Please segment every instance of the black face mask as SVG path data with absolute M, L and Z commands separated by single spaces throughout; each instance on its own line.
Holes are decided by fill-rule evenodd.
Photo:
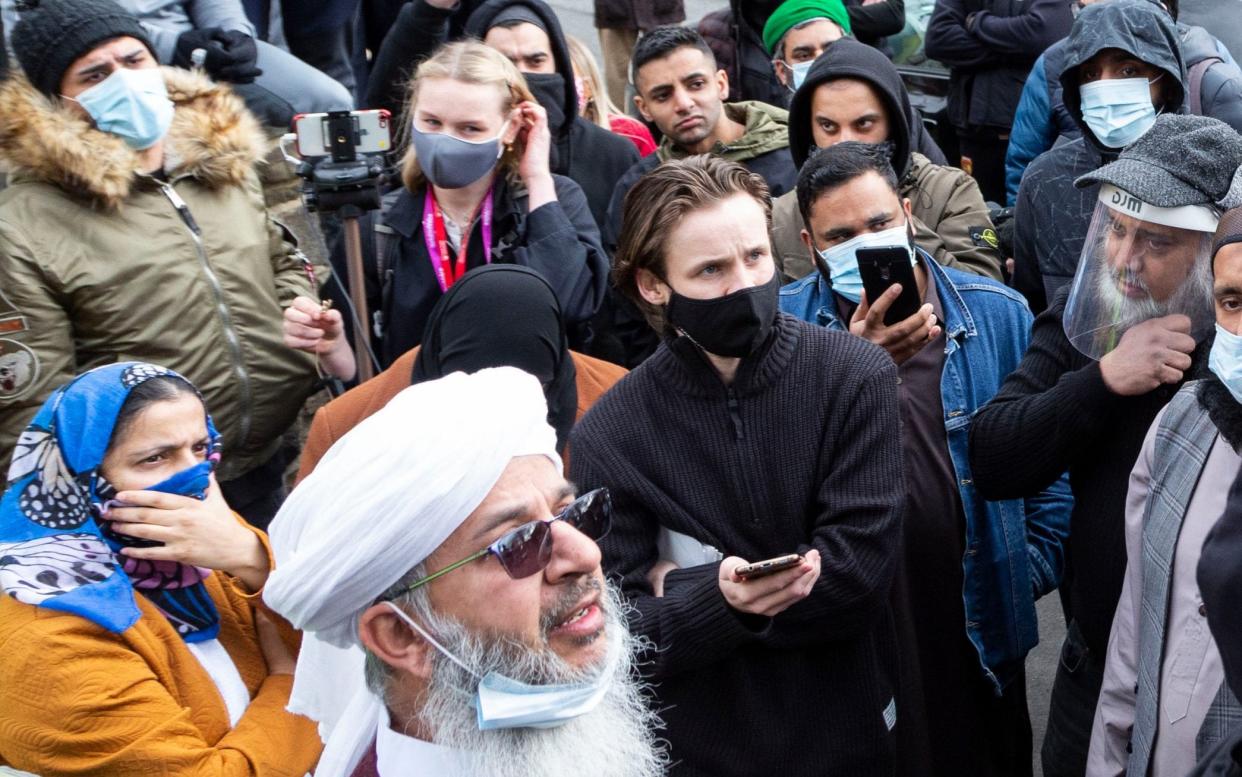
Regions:
M 706 352 L 717 356 L 739 358 L 749 356 L 765 342 L 770 332 L 777 313 L 780 274 L 774 269 L 772 278 L 768 282 L 713 299 L 691 299 L 672 292 L 665 311 L 668 322 Z
M 566 121 L 565 111 L 566 85 L 564 77 L 556 73 L 524 73 L 524 77 L 529 88 L 538 102 L 546 111 L 550 130 L 555 136 Z

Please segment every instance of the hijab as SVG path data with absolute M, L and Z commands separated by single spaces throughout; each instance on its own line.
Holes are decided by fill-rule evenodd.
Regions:
M 99 473 L 123 407 L 134 389 L 155 377 L 173 377 L 193 388 L 187 380 L 165 368 L 145 363 L 127 362 L 98 367 L 77 377 L 51 394 L 17 441 L 0 506 L 0 589 L 23 603 L 76 614 L 118 634 L 133 625 L 141 616 L 134 593 L 140 591 L 164 614 L 187 643 L 213 639 L 218 634 L 219 616 L 202 582 L 210 570 L 169 561 L 134 560 L 120 553 L 121 547 L 151 544 L 110 531 L 106 515 L 117 490 Z M 204 498 L 212 471 L 219 457 L 219 435 L 208 416 L 209 459 L 147 489 Z
M 548 407 L 548 423 L 557 431 L 557 452 L 563 452 L 577 414 L 576 370 L 570 354 L 562 311 L 553 289 L 539 273 L 527 267 L 510 264 L 494 264 L 473 269 L 452 285 L 432 309 L 413 368 L 411 384 L 437 379 L 454 372 L 473 373 L 488 367 L 513 366 L 537 377 L 543 387 Z

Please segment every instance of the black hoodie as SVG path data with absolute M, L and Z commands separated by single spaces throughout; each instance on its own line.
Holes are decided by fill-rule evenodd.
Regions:
M 845 37 L 829 46 L 813 64 L 804 81 L 791 100 L 789 112 L 789 135 L 790 151 L 796 166 L 800 169 L 814 147 L 812 130 L 811 99 L 817 87 L 827 81 L 845 78 L 861 80 L 871 85 L 885 105 L 889 126 L 889 142 L 894 145 L 893 166 L 901 180 L 911 168 L 911 152 L 919 152 L 938 165 L 948 165 L 944 155 L 926 130 L 920 117 L 909 101 L 908 94 L 898 72 L 887 57 L 877 49 Z
M 1074 186 L 1074 180 L 1112 160 L 1120 150 L 1103 146 L 1082 120 L 1078 69 L 1093 56 L 1105 48 L 1121 49 L 1162 70 L 1167 97 L 1163 112 L 1183 113 L 1186 74 L 1175 23 L 1163 9 L 1145 0 L 1113 0 L 1088 6 L 1080 13 L 1067 40 L 1067 59 L 1060 78 L 1067 111 L 1080 128 L 1083 137 L 1058 145 L 1037 158 L 1025 171 L 1015 205 L 1014 287 L 1023 293 L 1036 313 L 1042 311 L 1059 288 L 1069 284 L 1074 275 L 1096 203 L 1098 184 L 1079 189 Z
M 498 14 L 512 5 L 524 5 L 541 19 L 549 37 L 556 72 L 564 81 L 563 88 L 550 84 L 547 76 L 528 76 L 536 96 L 547 111 L 552 132 L 552 172 L 571 178 L 582 188 L 597 226 L 604 223 L 610 198 L 618 180 L 640 157 L 633 143 L 578 116 L 572 64 L 562 28 L 554 10 L 541 0 L 489 0 L 471 14 L 464 28 L 465 36 L 483 39 Z M 449 39 L 452 11 L 432 7 L 424 0 L 413 0 L 402 9 L 383 43 L 368 84 L 368 106 L 388 108 L 396 116 L 401 115 L 406 94 L 405 83 L 419 62 Z

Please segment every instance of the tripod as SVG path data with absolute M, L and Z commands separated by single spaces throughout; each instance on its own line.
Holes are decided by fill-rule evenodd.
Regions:
M 359 218 L 368 210 L 378 210 L 381 206 L 380 185 L 388 173 L 387 161 L 384 154 L 361 154 L 357 152 L 358 134 L 354 118 L 349 110 L 326 113 L 325 135 L 331 156 L 316 157 L 299 162 L 296 173 L 303 179 L 302 194 L 307 210 L 312 212 L 337 213 L 341 218 L 346 255 L 350 302 L 354 312 L 354 348 L 358 369 L 358 381 L 363 382 L 374 376 L 377 366 L 371 353 L 367 335 L 367 323 L 370 319 L 367 308 Z

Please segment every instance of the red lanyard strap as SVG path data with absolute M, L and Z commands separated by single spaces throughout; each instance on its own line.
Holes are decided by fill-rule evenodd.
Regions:
M 465 273 L 468 249 L 469 231 L 463 231 L 455 266 L 451 264 L 443 213 L 434 195 L 433 187 L 429 185 L 426 190 L 423 220 L 423 233 L 430 261 L 442 292 L 446 292 L 451 285 Z M 485 263 L 490 264 L 493 208 L 493 190 L 489 189 L 481 204 L 480 216 Z

